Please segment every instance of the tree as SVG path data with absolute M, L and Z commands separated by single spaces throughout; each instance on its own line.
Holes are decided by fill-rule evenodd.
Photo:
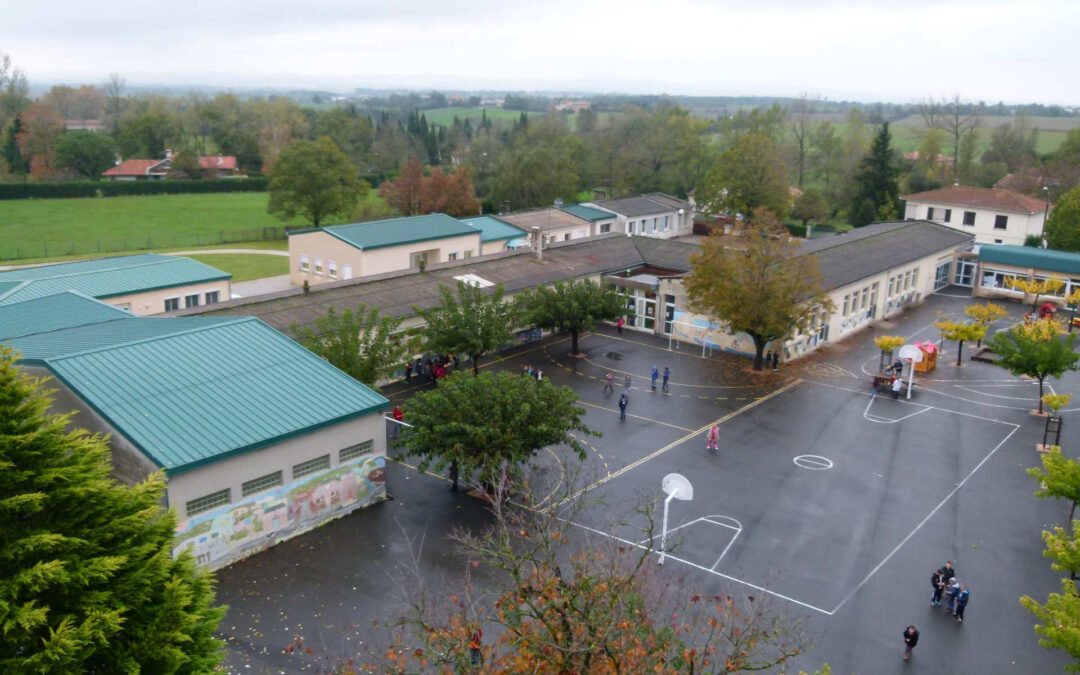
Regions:
M 5 648 L 0 653 L 0 671 L 7 673 L 121 673 L 125 672 L 202 673 L 213 671 L 220 659 L 221 642 L 213 636 L 226 608 L 214 606 L 214 578 L 197 570 L 189 553 L 172 558 L 175 513 L 163 511 L 164 483 L 159 473 L 131 488 L 110 478 L 109 449 L 104 437 L 69 427 L 70 416 L 49 414 L 50 399 L 42 381 L 28 376 L 17 367 L 11 349 L 0 349 L 0 511 L 0 536 L 4 553 L 0 558 L 0 630 Z
M 791 121 L 790 126 L 795 143 L 797 158 L 797 185 L 802 189 L 806 164 L 806 160 L 811 140 L 811 124 L 817 100 L 804 93 L 792 103 L 788 111 L 788 116 Z
M 1065 456 L 1057 451 L 1042 454 L 1042 468 L 1034 467 L 1027 470 L 1028 474 L 1039 482 L 1041 488 L 1034 494 L 1039 498 L 1065 499 L 1070 505 L 1070 509 L 1067 521 L 1071 533 L 1075 533 L 1074 520 L 1077 507 L 1080 502 L 1080 461 Z
M 47 179 L 56 172 L 55 142 L 64 131 L 63 118 L 38 102 L 29 105 L 19 117 L 21 124 L 17 140 L 21 155 L 29 164 L 31 178 L 35 180 Z
M 702 211 L 709 214 L 740 213 L 750 217 L 758 207 L 764 207 L 780 218 L 786 217 L 790 209 L 790 192 L 786 168 L 773 142 L 762 134 L 750 134 L 740 138 L 735 145 L 722 154 L 697 190 L 696 197 Z
M 836 177 L 842 170 L 844 151 L 842 139 L 836 134 L 834 125 L 829 122 L 821 122 L 815 130 L 811 142 L 810 165 L 819 178 L 823 181 L 825 192 L 831 195 Z
M 659 572 L 652 544 L 661 537 L 653 505 L 641 501 L 635 510 L 632 521 L 641 528 L 633 536 L 648 544 L 637 547 L 592 534 L 575 525 L 588 502 L 578 495 L 575 471 L 562 468 L 567 483 L 551 497 L 560 509 L 520 508 L 514 504 L 537 504 L 530 487 L 510 490 L 511 500 L 493 501 L 491 524 L 479 532 L 457 529 L 450 535 L 460 554 L 498 583 L 492 593 L 476 592 L 471 578 L 428 580 L 412 569 L 398 582 L 409 591 L 409 608 L 388 651 L 389 664 L 379 672 L 502 673 L 578 673 L 585 675 L 624 673 L 654 673 L 665 675 L 692 673 L 773 671 L 807 648 L 800 622 L 784 616 L 766 593 L 747 594 L 734 588 L 705 596 Z M 471 640 L 481 626 L 489 631 L 483 642 Z
M 865 204 L 869 203 L 874 209 L 876 216 L 875 220 L 886 220 L 897 217 L 900 212 L 898 179 L 899 175 L 891 145 L 891 136 L 888 123 L 884 122 L 875 136 L 869 153 L 861 160 L 855 177 L 856 185 L 852 207 L 852 216 L 849 220 L 855 225 L 861 226 L 867 224 L 860 210 L 865 212 Z
M 1043 647 L 1064 650 L 1075 659 L 1080 660 L 1080 594 L 1077 590 L 1075 582 L 1069 579 L 1063 579 L 1061 585 L 1062 593 L 1051 593 L 1045 604 L 1040 604 L 1029 596 L 1021 597 L 1021 604 L 1036 616 L 1039 622 L 1035 627 L 1036 634 L 1040 636 L 1039 643 Z M 1066 670 L 1075 672 L 1080 670 L 1080 662 L 1066 666 Z
M 1077 185 L 1059 198 L 1055 204 L 1046 223 L 1044 231 L 1048 248 L 1063 251 L 1080 251 L 1080 185 Z
M 29 173 L 30 168 L 29 161 L 24 160 L 18 140 L 21 130 L 21 119 L 16 117 L 4 128 L 2 145 L 0 145 L 0 157 L 7 166 L 7 170 L 14 176 L 24 176 Z
M 419 160 L 413 155 L 397 179 L 384 183 L 379 189 L 379 196 L 391 207 L 406 216 L 439 212 L 456 217 L 474 216 L 480 212 L 480 201 L 475 198 L 471 179 L 467 170 L 462 168 L 449 175 L 440 167 L 429 167 L 429 174 L 425 175 Z
M 965 308 L 965 314 L 978 323 L 988 327 L 997 320 L 1008 316 L 1008 311 L 1005 307 L 991 302 L 986 302 L 988 303 L 971 305 Z M 979 339 L 977 346 L 981 346 L 981 339 Z
M 167 97 L 155 96 L 148 99 L 139 99 L 132 101 L 118 121 L 119 129 L 117 140 L 121 155 L 126 159 L 136 158 L 153 159 L 164 158 L 166 149 L 180 136 L 176 111 L 170 106 Z
M 1030 328 L 1020 325 L 994 335 L 989 343 L 995 354 L 1000 356 L 998 363 L 1014 375 L 1036 378 L 1039 384 L 1039 414 L 1043 409 L 1042 399 L 1044 382 L 1047 377 L 1060 378 L 1065 372 L 1078 370 L 1080 357 L 1074 350 L 1077 334 L 1062 335 L 1051 319 L 1035 320 Z
M 330 138 L 322 137 L 315 141 L 297 141 L 283 149 L 271 172 L 268 187 L 270 195 L 268 211 L 284 220 L 300 216 L 311 222 L 314 227 L 320 227 L 323 221 L 334 216 L 347 217 L 370 188 L 366 182 L 359 179 L 356 168 Z
M 423 472 L 431 468 L 439 472 L 452 465 L 455 490 L 459 472 L 467 476 L 479 473 L 480 481 L 498 485 L 544 447 L 565 443 L 582 461 L 585 457 L 585 449 L 572 432 L 584 435 L 600 435 L 583 424 L 584 409 L 576 405 L 577 398 L 572 389 L 506 372 L 486 372 L 472 376 L 456 371 L 441 381 L 437 389 L 417 394 L 404 403 L 404 415 L 411 426 L 402 433 L 402 442 L 409 455 L 419 457 L 418 468 Z
M 111 137 L 100 133 L 73 129 L 60 135 L 55 144 L 56 161 L 58 166 L 70 169 L 90 180 L 97 180 L 102 174 L 116 163 L 117 147 Z
M 458 280 L 455 294 L 445 286 L 440 286 L 440 303 L 428 309 L 413 309 L 425 322 L 425 348 L 436 353 L 466 354 L 472 362 L 474 375 L 479 375 L 480 358 L 509 344 L 513 338 L 512 330 L 515 323 L 514 305 L 504 302 L 502 284 L 497 285 L 490 294 L 478 286 Z
M 709 236 L 702 243 L 701 252 L 691 256 L 692 270 L 683 280 L 692 308 L 724 323 L 730 333 L 748 333 L 755 345 L 755 370 L 760 370 L 765 345 L 772 340 L 790 338 L 796 331 L 808 329 L 821 311 L 832 311 L 833 306 L 825 291 L 815 257 L 800 254 L 798 242 L 790 241 L 772 214 L 759 209 L 752 223 L 745 224 L 739 232 L 739 246 L 729 248 L 718 236 Z
M 400 317 L 381 316 L 376 306 L 369 308 L 361 302 L 355 312 L 347 309 L 339 315 L 330 307 L 326 316 L 317 319 L 314 329 L 306 326 L 293 326 L 292 330 L 297 340 L 306 348 L 357 380 L 374 389 L 378 381 L 392 374 L 399 364 L 411 354 L 409 341 L 401 340 L 398 332 L 402 321 Z
M 15 119 L 30 103 L 28 83 L 24 73 L 20 69 L 12 67 L 10 56 L 0 51 L 0 128 L 6 126 L 10 120 Z
M 546 117 L 537 122 L 519 123 L 504 150 L 497 155 L 492 184 L 492 198 L 498 203 L 509 202 L 515 210 L 550 204 L 558 197 L 571 202 L 579 189 L 584 143 L 569 132 L 562 120 Z
M 1041 280 L 1035 279 L 1029 279 L 1021 277 L 1010 277 L 1006 279 L 1006 283 L 1009 287 L 1024 293 L 1026 298 L 1027 294 L 1033 296 L 1032 312 L 1036 312 L 1038 308 L 1038 300 L 1042 295 L 1053 294 L 1061 290 L 1065 285 L 1064 279 L 1053 277 Z
M 987 328 L 985 324 L 977 322 L 962 323 L 949 320 L 943 320 L 934 324 L 941 332 L 944 339 L 958 342 L 956 367 L 962 366 L 962 350 L 964 342 L 980 340 L 986 335 Z
M 805 228 L 810 221 L 823 222 L 828 218 L 828 206 L 824 198 L 818 191 L 810 189 L 806 191 L 796 199 L 792 211 L 792 216 L 802 222 Z
M 203 178 L 206 171 L 203 167 L 199 155 L 191 149 L 183 149 L 172 156 L 170 163 L 169 173 L 171 177 L 178 178 L 185 178 L 197 180 Z
M 612 284 L 592 282 L 589 278 L 565 281 L 558 281 L 552 286 L 542 286 L 523 292 L 515 299 L 524 321 L 546 329 L 568 331 L 571 335 L 571 354 L 579 354 L 579 337 L 581 332 L 594 329 L 599 322 L 613 320 L 626 313 L 626 300 Z

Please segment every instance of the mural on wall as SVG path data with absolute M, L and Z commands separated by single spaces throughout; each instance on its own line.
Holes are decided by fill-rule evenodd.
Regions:
M 711 322 L 705 317 L 682 310 L 675 309 L 673 314 L 672 327 L 672 334 L 675 339 L 682 341 L 700 345 L 704 343 L 707 347 L 735 353 L 746 356 L 752 356 L 756 353 L 753 340 L 747 333 L 731 334 L 721 329 L 716 322 Z
M 178 522 L 174 556 L 190 549 L 199 565 L 217 568 L 245 557 L 305 531 L 331 518 L 337 517 L 385 498 L 385 455 L 368 454 L 328 470 L 305 476 L 298 480 Z

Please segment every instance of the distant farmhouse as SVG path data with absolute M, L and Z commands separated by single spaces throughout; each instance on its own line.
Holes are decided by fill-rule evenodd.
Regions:
M 385 498 L 385 433 L 382 412 L 388 405 L 387 400 L 257 319 L 239 317 L 141 318 L 78 293 L 64 292 L 0 306 L 0 342 L 20 353 L 19 364 L 32 375 L 52 377 L 54 412 L 74 412 L 73 425 L 108 435 L 115 478 L 131 485 L 160 470 L 166 478 L 166 505 L 176 510 L 179 519 L 174 553 L 190 550 L 199 564 L 215 568 L 264 549 L 331 519 Z
M 954 185 L 934 190 L 908 195 L 901 198 L 906 201 L 905 216 L 908 220 L 924 219 L 972 234 L 976 244 L 1002 244 L 1022 246 L 1028 236 L 1042 236 L 1046 215 L 1050 206 L 1047 202 L 1012 190 Z
M 176 156 L 168 150 L 166 158 L 158 160 L 148 159 L 130 159 L 122 162 L 106 171 L 103 175 L 112 180 L 127 180 L 162 179 L 168 176 L 172 168 L 172 161 Z M 206 178 L 224 178 L 233 177 L 238 174 L 238 168 L 236 156 L 213 155 L 199 157 L 199 164 Z
M 183 308 L 215 304 L 230 299 L 232 275 L 194 260 L 182 257 L 156 254 L 134 255 L 20 268 L 0 272 L 0 306 L 16 303 L 68 291 L 75 291 L 101 300 L 139 316 L 158 314 Z

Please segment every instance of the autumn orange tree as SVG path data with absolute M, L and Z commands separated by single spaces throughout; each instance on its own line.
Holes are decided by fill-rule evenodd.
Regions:
M 517 490 L 510 499 L 493 499 L 491 525 L 477 534 L 460 529 L 451 535 L 472 568 L 495 579 L 493 584 L 474 583 L 469 575 L 451 591 L 412 590 L 410 611 L 397 625 L 399 630 L 381 665 L 368 667 L 372 672 L 499 673 L 732 673 L 774 669 L 808 647 L 799 622 L 773 610 L 767 594 L 745 594 L 742 590 L 710 595 L 696 594 L 680 581 L 669 577 L 677 571 L 655 565 L 655 551 L 649 546 L 635 546 L 594 534 L 573 524 L 586 502 L 569 498 L 571 488 L 566 488 L 567 500 L 552 499 L 560 508 L 534 508 L 528 490 Z M 640 535 L 647 542 L 658 539 L 651 504 L 637 509 L 634 521 L 646 523 Z M 423 579 L 402 584 L 409 589 L 424 589 Z
M 480 202 L 476 199 L 471 178 L 467 170 L 463 168 L 448 174 L 438 167 L 429 167 L 427 174 L 417 158 L 412 156 L 397 179 L 383 183 L 379 190 L 379 194 L 387 204 L 403 215 L 407 216 L 440 212 L 456 217 L 474 216 L 480 214 Z

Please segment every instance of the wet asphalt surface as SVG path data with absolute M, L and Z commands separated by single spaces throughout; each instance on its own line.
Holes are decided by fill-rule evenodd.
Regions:
M 956 346 L 949 342 L 933 374 L 918 376 L 911 401 L 871 394 L 868 374 L 878 368 L 874 334 L 899 334 L 919 341 L 937 339 L 936 313 L 960 319 L 969 298 L 935 296 L 914 310 L 773 373 L 749 373 L 747 360 L 717 353 L 703 359 L 699 347 L 668 351 L 666 339 L 605 329 L 580 341 L 586 358 L 568 358 L 569 341 L 559 337 L 517 349 L 489 367 L 519 372 L 526 362 L 543 370 L 544 377 L 577 390 L 589 425 L 604 436 L 584 439 L 589 453 L 577 480 L 605 502 L 575 516 L 584 537 L 643 543 L 631 510 L 638 500 L 658 500 L 661 478 L 670 471 L 684 474 L 694 486 L 694 500 L 672 502 L 668 561 L 663 571 L 685 592 L 767 594 L 775 607 L 801 619 L 815 646 L 790 664 L 789 673 L 832 665 L 834 673 L 1059 673 L 1068 659 L 1038 646 L 1031 616 L 1017 601 L 1024 594 L 1040 600 L 1059 587 L 1059 576 L 1042 555 L 1041 529 L 1065 522 L 1069 505 L 1034 498 L 1035 483 L 1023 470 L 1037 464 L 1044 421 L 1031 415 L 1037 388 L 992 365 L 968 361 L 955 368 Z M 483 503 L 403 464 L 388 462 L 386 483 L 393 499 L 355 513 L 219 571 L 219 599 L 231 607 L 222 625 L 228 671 L 254 673 L 324 672 L 333 664 L 370 662 L 369 649 L 381 654 L 392 634 L 385 626 L 401 615 L 418 575 L 428 587 L 457 588 L 467 565 L 445 536 L 455 527 L 477 528 L 488 520 Z M 972 595 L 963 625 L 929 603 L 930 573 L 952 559 Z M 537 457 L 537 479 L 555 494 L 567 487 L 552 458 L 567 453 L 558 447 Z M 907 624 L 916 624 L 922 635 L 911 661 L 903 663 L 901 633 Z M 650 366 L 672 368 L 671 392 L 651 391 Z M 625 373 L 632 376 L 627 420 L 619 421 L 617 403 Z M 1080 377 L 1075 372 L 1051 384 L 1055 391 L 1080 393 Z M 1066 412 L 1064 444 L 1068 455 L 1080 451 L 1069 432 L 1080 416 Z M 720 424 L 720 452 L 706 451 L 705 435 L 710 424 Z M 398 384 L 384 392 L 396 402 L 413 391 Z M 616 392 L 603 392 L 603 375 L 612 370 Z M 482 570 L 470 570 L 479 588 L 486 582 Z

